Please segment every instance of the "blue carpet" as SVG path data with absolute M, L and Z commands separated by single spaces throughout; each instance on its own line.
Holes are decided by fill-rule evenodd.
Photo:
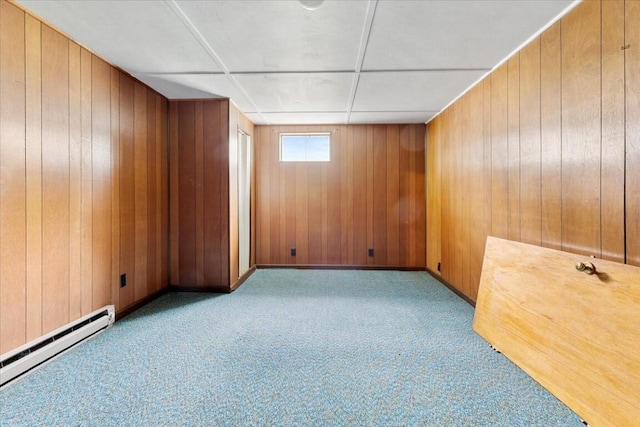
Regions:
M 582 426 L 577 416 L 503 356 L 492 351 L 487 343 L 470 329 L 474 309 L 424 272 L 288 270 L 259 270 L 233 295 L 169 293 L 118 322 L 115 326 L 0 391 L 0 425 L 110 425 L 127 426 L 150 425 L 236 426 L 255 425 L 323 425 L 526 426 Z

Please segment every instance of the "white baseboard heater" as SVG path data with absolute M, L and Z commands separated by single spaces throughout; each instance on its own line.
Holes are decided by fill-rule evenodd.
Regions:
M 4 385 L 63 352 L 112 325 L 115 320 L 115 309 L 113 305 L 109 305 L 84 316 L 20 347 L 0 355 L 0 387 Z

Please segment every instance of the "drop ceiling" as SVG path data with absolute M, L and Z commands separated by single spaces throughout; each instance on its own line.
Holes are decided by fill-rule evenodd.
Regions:
M 317 10 L 307 10 L 296 0 L 224 0 L 206 1 L 184 0 L 103 0 L 81 1 L 19 0 L 22 5 L 98 55 L 129 73 L 171 99 L 228 97 L 257 124 L 418 123 L 426 122 L 537 32 L 571 6 L 573 0 L 325 0 Z

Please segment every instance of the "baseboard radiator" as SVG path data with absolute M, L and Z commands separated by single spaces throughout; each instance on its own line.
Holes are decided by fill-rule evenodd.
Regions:
M 84 316 L 70 323 L 5 354 L 0 355 L 0 387 L 6 384 L 90 337 L 112 325 L 115 320 L 115 309 L 113 305 L 109 305 Z

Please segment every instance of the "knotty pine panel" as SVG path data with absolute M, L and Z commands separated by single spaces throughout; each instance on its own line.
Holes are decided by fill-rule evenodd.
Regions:
M 118 311 L 148 296 L 152 287 L 134 296 L 135 265 L 126 263 L 136 258 L 137 247 L 132 237 L 135 233 L 134 171 L 147 165 L 151 159 L 134 158 L 134 127 L 148 127 L 149 117 L 134 118 L 133 102 L 134 84 L 148 89 L 12 3 L 0 1 L 0 160 L 1 164 L 0 227 L 0 354 L 8 351 L 106 304 L 115 303 Z M 164 154 L 164 164 L 156 164 L 155 176 L 144 177 L 155 182 L 143 184 L 167 188 L 166 149 L 159 148 Z M 156 269 L 167 271 L 167 232 L 159 229 L 164 253 L 156 251 Z M 166 147 L 166 118 L 161 118 L 155 137 Z M 157 215 L 167 223 L 168 207 L 164 204 L 148 209 Z M 157 101 L 158 115 L 166 114 L 166 100 L 154 92 Z M 119 289 L 119 273 L 127 273 L 128 285 Z M 166 273 L 165 277 L 160 287 L 167 287 Z
M 256 248 L 257 264 L 290 265 L 333 265 L 405 267 L 425 268 L 425 163 L 424 149 L 425 127 L 421 125 L 354 125 L 350 126 L 256 126 L 256 163 L 257 187 L 256 216 L 258 220 Z M 279 162 L 279 132 L 330 132 L 332 136 L 331 161 L 325 163 Z M 293 257 L 289 255 L 291 247 L 296 247 L 297 255 Z M 374 248 L 374 257 L 368 257 L 368 248 Z
M 477 291 L 479 266 L 467 262 L 458 242 L 493 236 L 521 240 L 538 245 L 621 261 L 638 264 L 638 238 L 640 227 L 640 203 L 635 190 L 640 184 L 636 171 L 640 169 L 638 131 L 639 115 L 638 50 L 632 47 L 640 44 L 637 26 L 628 24 L 639 20 L 637 2 L 627 1 L 624 8 L 620 1 L 601 2 L 585 1 L 552 26 L 484 80 L 484 97 L 473 97 L 473 89 L 428 124 L 428 150 L 439 153 L 433 161 L 440 169 L 439 189 L 442 203 L 426 203 L 430 217 L 440 215 L 441 242 L 426 241 L 429 251 L 440 252 L 440 259 L 430 260 L 428 265 L 442 264 L 442 277 L 473 301 Z M 481 154 L 461 156 L 460 149 L 474 154 L 480 133 L 484 140 L 483 173 L 476 176 L 472 159 Z M 472 185 L 483 176 L 485 199 L 483 209 L 475 209 Z M 473 261 L 480 258 L 483 248 L 472 243 L 469 255 Z M 475 228 L 483 223 L 484 232 L 474 238 Z M 469 287 L 467 265 L 473 279 Z M 626 198 L 626 223 L 622 204 Z

